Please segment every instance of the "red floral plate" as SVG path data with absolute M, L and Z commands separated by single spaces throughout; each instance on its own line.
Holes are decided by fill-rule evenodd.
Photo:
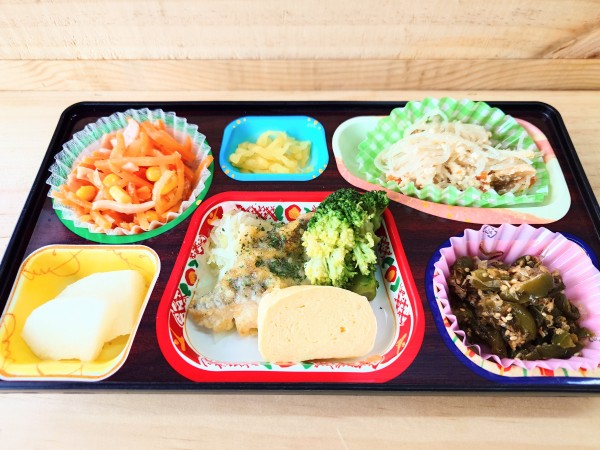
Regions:
M 385 210 L 383 224 L 378 233 L 381 239 L 378 245 L 379 263 L 376 273 L 379 283 L 378 295 L 371 303 L 378 325 L 377 338 L 372 352 L 363 358 L 348 360 L 309 361 L 301 363 L 273 363 L 263 361 L 258 350 L 257 337 L 241 337 L 235 332 L 217 333 L 198 327 L 187 318 L 186 305 L 198 285 L 206 279 L 196 256 L 204 254 L 207 239 L 216 221 L 226 210 L 237 209 L 252 212 L 261 218 L 286 223 L 301 214 L 312 210 L 327 196 L 328 192 L 226 192 L 214 196 L 202 203 L 194 214 L 158 309 L 156 327 L 160 349 L 171 366 L 183 376 L 197 382 L 273 382 L 382 383 L 398 376 L 411 364 L 420 349 L 424 333 L 424 315 L 421 302 L 391 213 Z

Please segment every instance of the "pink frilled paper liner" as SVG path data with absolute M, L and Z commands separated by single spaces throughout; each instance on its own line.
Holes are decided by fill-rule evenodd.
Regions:
M 510 264 L 519 257 L 527 254 L 541 256 L 544 264 L 551 270 L 558 269 L 565 285 L 565 295 L 579 308 L 581 315 L 579 324 L 592 332 L 596 337 L 600 337 L 600 273 L 586 253 L 580 246 L 559 233 L 553 232 L 545 228 L 536 228 L 526 224 L 518 226 L 505 224 L 497 228 L 485 224 L 478 230 L 466 229 L 463 237 L 454 237 L 450 239 L 450 246 L 440 250 L 441 259 L 434 264 L 435 270 L 433 281 L 437 304 L 444 320 L 450 324 L 449 329 L 468 347 L 485 360 L 490 360 L 507 368 L 513 366 L 529 370 L 540 368 L 552 370 L 563 369 L 575 371 L 580 369 L 589 370 L 596 369 L 600 363 L 600 339 L 591 338 L 581 352 L 581 356 L 575 356 L 568 359 L 556 359 L 529 361 L 507 358 L 503 358 L 487 353 L 478 345 L 467 343 L 465 334 L 459 327 L 455 316 L 451 311 L 448 295 L 449 291 L 447 281 L 451 267 L 459 256 L 475 256 L 486 259 L 480 250 L 480 244 L 486 252 L 500 251 L 504 253 L 502 260 Z

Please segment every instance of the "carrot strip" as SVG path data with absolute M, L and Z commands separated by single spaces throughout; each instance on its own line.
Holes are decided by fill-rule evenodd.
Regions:
M 122 131 L 117 131 L 116 136 L 116 144 L 114 148 L 112 149 L 111 156 L 110 154 L 111 159 L 122 157 L 124 156 L 125 150 L 125 144 L 124 137 Z
M 133 198 L 135 197 L 137 198 L 135 185 L 131 182 L 130 181 L 127 185 L 127 189 L 126 190 L 128 194 L 132 197 L 132 202 L 135 203 L 139 203 Z
M 124 156 L 133 156 L 133 157 L 142 155 L 141 144 L 141 139 L 137 138 L 127 147 Z
M 146 179 L 146 174 L 147 168 L 145 167 L 141 167 L 143 168 L 139 168 L 137 172 L 136 172 L 133 174 L 143 179 Z
M 126 222 L 128 218 L 127 215 L 114 211 L 110 210 L 105 210 L 103 213 L 104 217 L 112 221 L 112 223 L 117 223 Z
M 95 211 L 91 211 L 90 214 L 96 224 L 102 228 L 108 230 L 112 228 L 112 223 L 107 220 L 106 219 L 103 215 Z
M 119 177 L 128 182 L 133 184 L 138 187 L 142 187 L 144 186 L 152 189 L 153 185 L 149 182 L 145 180 L 130 172 L 124 171 L 115 172 Z
M 157 213 L 161 214 L 165 208 L 163 202 L 161 193 L 163 189 L 173 174 L 173 171 L 167 170 L 162 173 L 160 178 L 155 182 L 152 192 L 152 200 L 156 203 L 156 208 Z
M 186 199 L 189 198 L 193 190 L 192 181 L 186 178 L 184 182 L 184 192 L 182 196 L 182 199 Z
M 117 158 L 95 162 L 94 164 L 96 168 L 100 169 L 106 172 L 110 170 L 110 165 L 111 163 L 120 170 L 120 167 L 128 162 L 130 162 L 138 166 L 148 167 L 163 164 L 174 164 L 177 157 L 177 155 L 167 155 L 163 156 L 147 156 L 137 157 Z
M 76 174 L 72 173 L 73 174 L 70 174 L 65 185 L 68 189 L 74 192 L 75 192 L 81 187 L 90 184 L 82 180 L 80 180 L 76 178 Z
M 94 172 L 94 168 L 90 168 L 80 165 L 75 169 L 74 169 L 73 173 L 75 173 L 75 177 L 79 180 L 88 180 L 88 175 Z
M 140 125 L 148 135 L 163 152 L 170 154 L 177 152 L 181 154 L 182 158 L 186 161 L 191 162 L 195 160 L 195 156 L 192 151 L 187 151 L 185 147 L 182 145 L 172 136 L 165 130 L 156 129 L 150 122 L 144 122 Z
M 121 168 L 122 164 L 119 164 L 115 163 L 115 159 L 109 159 L 108 162 L 108 166 L 111 172 L 112 171 L 114 173 L 121 171 Z
M 184 160 L 189 163 L 193 162 L 196 158 L 196 157 L 192 152 L 188 152 L 182 149 L 182 151 L 178 151 L 183 159 Z
M 143 202 L 151 199 L 152 197 L 152 190 L 146 186 L 142 186 L 136 190 L 136 196 L 137 196 L 139 200 Z
M 112 149 L 111 141 L 114 137 L 115 136 L 115 132 L 111 132 L 103 136 L 101 140 L 101 147 L 108 148 L 106 147 L 111 147 Z
M 94 170 L 88 178 L 91 183 L 100 191 L 104 189 L 104 186 L 98 170 Z
M 150 140 L 148 136 L 145 132 L 140 132 L 140 154 L 143 156 L 151 156 L 152 154 L 152 150 Z
M 184 165 L 182 161 L 177 159 L 176 164 L 177 185 L 176 194 L 176 198 L 179 200 L 177 201 L 181 200 L 182 194 L 183 196 L 185 178 L 184 171 Z
M 149 224 L 146 218 L 145 212 L 137 212 L 135 215 L 138 224 L 145 231 L 149 230 Z M 128 186 L 128 192 L 131 197 L 134 204 L 139 204 L 139 199 L 135 187 L 132 182 Z
M 99 160 L 94 163 L 95 167 L 100 170 L 107 173 L 110 173 L 111 171 L 108 160 Z
M 66 200 L 67 200 L 73 204 L 78 206 L 84 209 L 89 211 L 92 207 L 92 203 L 79 199 L 74 193 L 69 191 L 70 192 L 66 192 Z
M 80 167 L 84 167 L 93 169 L 94 168 L 94 164 L 96 160 L 100 159 L 101 158 L 97 158 L 87 157 L 83 159 L 79 164 Z
M 194 181 L 194 185 L 199 180 L 203 170 L 209 167 L 213 160 L 214 159 L 212 155 L 207 155 L 200 163 L 195 172 Z
M 185 178 L 189 180 L 193 180 L 194 178 L 194 173 L 192 169 L 189 166 L 185 165 L 184 166 L 184 174 Z
M 177 184 L 174 195 L 171 200 L 167 201 L 165 205 L 162 206 L 163 210 L 168 210 L 181 202 L 184 191 L 184 184 L 185 180 L 184 175 L 184 165 L 180 158 L 176 163 L 176 170 Z
M 100 148 L 92 153 L 92 157 L 100 159 L 104 159 L 108 157 L 108 155 L 110 155 L 111 150 L 106 148 Z
M 81 164 L 85 165 L 89 165 L 93 166 L 95 161 L 102 159 L 106 159 L 104 155 L 99 155 L 97 156 L 90 156 L 84 157 L 80 163 Z

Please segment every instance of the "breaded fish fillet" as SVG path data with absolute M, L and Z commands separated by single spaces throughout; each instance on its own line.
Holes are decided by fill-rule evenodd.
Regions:
M 214 331 L 227 331 L 235 327 L 240 335 L 254 334 L 257 329 L 258 304 L 263 295 L 275 288 L 280 288 L 307 283 L 304 272 L 305 259 L 301 238 L 313 213 L 308 213 L 287 224 L 277 224 L 272 228 L 261 226 L 248 226 L 240 239 L 235 262 L 216 285 L 212 291 L 206 294 L 192 299 L 188 307 L 188 312 L 194 322 Z

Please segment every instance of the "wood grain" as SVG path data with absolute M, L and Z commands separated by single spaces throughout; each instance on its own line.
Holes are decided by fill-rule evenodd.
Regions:
M 404 449 L 419 450 L 459 448 L 464 449 L 487 449 L 526 448 L 536 450 L 597 448 L 597 428 L 599 424 L 600 397 L 547 398 L 531 397 L 354 396 L 338 395 L 255 395 L 171 393 L 124 393 L 120 392 L 89 395 L 52 393 L 0 394 L 0 433 L 4 448 L 69 449 L 145 448 L 193 449 L 202 448 L 238 449 L 257 448 L 290 449 L 320 448 L 325 449 Z
M 107 61 L 71 60 L 51 61 L 0 61 L 0 90 L 74 91 L 89 90 L 115 91 L 126 90 L 149 91 L 208 90 L 334 90 L 465 89 L 538 89 L 561 90 L 600 89 L 600 60 L 572 59 L 504 60 L 449 60 L 227 60 L 161 61 L 141 60 L 131 61 L 115 60 Z
M 404 1 L 361 0 L 304 1 L 186 0 L 65 1 L 5 0 L 0 5 L 0 90 L 281 90 L 508 89 L 600 89 L 600 8 L 595 0 L 508 0 L 498 3 L 465 0 L 449 2 L 444 0 Z
M 3 0 L 0 18 L 0 59 L 292 59 L 488 59 L 597 58 L 600 36 L 593 32 L 600 22 L 600 8 L 595 0 L 507 0 L 500 2 L 429 0 L 415 2 L 408 0 L 336 0 L 325 2 L 318 0 L 262 0 L 251 2 L 243 0 L 185 0 L 67 1 Z
M 583 30 L 576 36 L 555 48 L 551 48 L 548 52 L 544 54 L 544 57 L 561 58 L 600 58 L 600 29 L 597 24 L 595 24 L 587 30 Z

